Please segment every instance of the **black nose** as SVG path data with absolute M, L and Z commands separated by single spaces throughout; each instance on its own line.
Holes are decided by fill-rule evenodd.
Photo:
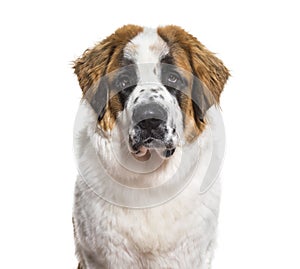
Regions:
M 154 103 L 150 103 L 150 104 L 141 105 L 134 109 L 133 114 L 133 122 L 141 128 L 149 131 L 156 128 L 161 124 L 166 122 L 167 120 L 167 114 L 164 108 L 158 104 Z

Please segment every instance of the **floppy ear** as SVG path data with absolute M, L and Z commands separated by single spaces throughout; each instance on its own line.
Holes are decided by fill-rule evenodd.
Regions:
M 74 63 L 74 73 L 77 75 L 79 83 L 83 93 L 83 97 L 87 99 L 90 103 L 92 107 L 98 115 L 98 119 L 101 120 L 104 116 L 107 103 L 107 93 L 108 95 L 106 82 L 99 78 L 105 75 L 107 68 L 112 56 L 113 48 L 111 45 L 112 35 L 96 45 L 93 49 L 87 49 L 80 58 L 77 59 Z
M 77 59 L 74 63 L 74 73 L 77 75 L 80 86 L 84 94 L 106 73 L 106 70 L 111 59 L 113 51 L 113 46 L 111 46 L 112 40 L 113 35 L 111 35 L 91 49 L 87 49 L 80 58 Z
M 104 76 L 104 78 L 101 78 L 99 84 L 95 93 L 87 93 L 87 99 L 90 103 L 92 107 L 96 113 L 98 117 L 98 121 L 102 120 L 106 111 L 107 106 L 108 102 L 109 89 L 108 87 L 107 80 Z
M 180 27 L 173 25 L 167 25 L 169 26 L 160 27 L 158 31 L 161 37 L 168 43 L 170 47 L 173 47 L 173 52 L 179 57 L 185 53 L 188 59 L 190 71 L 192 72 L 194 76 L 192 93 L 194 117 L 198 127 L 200 127 L 204 120 L 203 121 L 206 111 L 214 104 L 219 104 L 220 95 L 229 76 L 229 72 L 220 60 L 193 36 Z M 184 69 L 185 64 L 181 65 Z
M 142 27 L 134 25 L 126 25 L 116 30 L 117 31 L 111 35 L 90 49 L 86 50 L 81 57 L 74 62 L 74 73 L 77 75 L 79 83 L 83 93 L 83 97 L 88 100 L 99 117 L 99 122 L 104 116 L 108 108 L 109 99 L 108 101 L 108 86 L 107 81 L 103 78 L 106 74 L 115 70 L 120 67 L 120 58 L 122 55 L 123 49 L 129 41 L 143 29 Z
M 196 77 L 194 77 L 193 81 L 192 94 L 191 92 L 193 110 L 194 112 L 194 116 L 196 123 L 199 121 L 203 123 L 204 123 L 204 119 L 206 111 L 207 111 L 214 102 L 214 98 L 212 95 L 199 79 Z
M 193 73 L 195 75 L 192 92 L 193 106 L 195 118 L 197 120 L 203 121 L 206 111 L 213 105 L 218 105 L 219 103 L 221 93 L 228 78 L 230 74 L 228 70 L 224 65 L 222 61 L 216 57 L 213 53 L 208 50 L 194 37 L 190 35 L 190 60 Z

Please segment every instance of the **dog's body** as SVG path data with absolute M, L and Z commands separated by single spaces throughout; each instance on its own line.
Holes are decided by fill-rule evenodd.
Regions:
M 86 98 L 80 105 L 80 124 L 75 128 L 74 145 L 81 173 L 77 178 L 73 219 L 77 254 L 80 261 L 80 268 L 88 269 L 111 268 L 210 268 L 218 214 L 220 191 L 218 180 L 204 193 L 200 193 L 202 181 L 211 159 L 212 143 L 209 130 L 214 128 L 214 115 L 221 91 L 229 74 L 221 62 L 192 37 L 178 27 L 171 26 L 155 30 L 132 26 L 127 26 L 120 29 L 93 49 L 88 51 L 75 64 L 75 70 Z M 205 105 L 201 100 L 209 97 L 198 97 L 198 104 L 204 105 L 198 109 L 192 100 L 197 82 L 179 70 L 169 70 L 169 64 L 185 69 L 200 79 L 212 94 L 214 101 L 208 101 Z M 106 79 L 117 88 L 120 84 L 125 86 L 108 100 L 109 93 L 101 78 L 110 72 L 114 75 Z M 177 183 L 157 192 L 153 191 L 162 186 L 171 179 Z M 147 170 L 151 165 L 153 159 L 161 161 L 155 170 Z M 133 170 L 130 162 L 125 162 L 130 155 L 132 162 L 138 161 Z M 184 88 L 184 94 L 174 93 L 174 88 Z M 174 186 L 185 181 L 184 185 L 177 190 Z M 142 174 L 140 166 L 148 171 Z M 139 197 L 136 190 L 144 192 Z M 200 58 L 192 60 L 193 54 Z M 169 195 L 171 199 L 165 199 L 165 194 Z M 86 92 L 92 90 L 92 97 Z M 126 83 L 134 77 L 134 82 Z M 117 77 L 116 83 L 110 82 Z M 113 47 L 113 51 L 105 51 Z M 99 160 L 102 165 L 99 169 Z M 124 185 L 129 188 L 122 189 Z

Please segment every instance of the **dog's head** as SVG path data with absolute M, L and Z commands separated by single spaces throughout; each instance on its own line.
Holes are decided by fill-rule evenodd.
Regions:
M 128 25 L 121 28 L 91 49 L 86 50 L 82 57 L 75 61 L 74 68 L 84 95 L 98 115 L 98 126 L 104 131 L 110 131 L 117 127 L 122 130 L 123 138 L 129 149 L 137 158 L 145 156 L 152 149 L 158 150 L 161 156 L 165 158 L 172 156 L 176 148 L 182 141 L 191 142 L 201 134 L 205 127 L 205 114 L 209 107 L 219 103 L 219 98 L 229 73 L 221 61 L 209 51 L 194 37 L 177 26 L 169 26 L 152 29 L 132 25 Z

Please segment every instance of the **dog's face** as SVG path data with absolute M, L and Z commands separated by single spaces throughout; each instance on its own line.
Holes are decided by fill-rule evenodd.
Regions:
M 123 69 L 117 77 L 117 84 L 122 86 L 118 90 L 122 97 L 124 109 L 120 114 L 118 123 L 122 126 L 123 135 L 128 143 L 128 148 L 135 156 L 140 157 L 146 156 L 150 149 L 156 148 L 162 157 L 168 158 L 173 154 L 180 140 L 183 128 L 182 123 L 182 113 L 176 95 L 176 91 L 172 89 L 168 90 L 166 84 L 173 84 L 173 87 L 183 87 L 185 83 L 184 78 L 180 74 L 175 71 L 173 66 L 168 66 L 163 64 L 159 61 L 153 64 L 136 62 L 137 64 Z M 126 84 L 133 85 L 127 88 Z
M 229 75 L 228 71 L 219 59 L 218 59 L 193 37 L 180 28 L 175 26 L 162 27 L 155 30 L 132 25 L 128 25 L 121 28 L 93 48 L 86 51 L 83 56 L 76 61 L 74 67 L 84 94 L 97 114 L 98 118 L 98 127 L 105 131 L 109 132 L 116 128 L 121 129 L 122 138 L 128 149 L 136 158 L 145 158 L 154 148 L 162 158 L 168 158 L 172 156 L 179 144 L 187 142 L 191 142 L 200 135 L 205 127 L 205 113 L 211 105 L 218 104 L 220 94 Z

